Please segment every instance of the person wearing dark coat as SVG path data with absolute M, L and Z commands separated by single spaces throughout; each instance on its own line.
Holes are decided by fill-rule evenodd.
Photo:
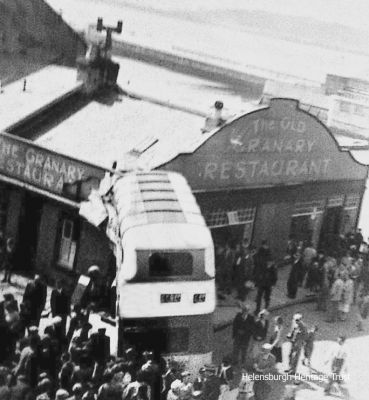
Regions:
M 260 311 L 262 298 L 264 295 L 265 304 L 265 308 L 269 307 L 272 288 L 276 283 L 277 279 L 277 272 L 273 262 L 272 254 L 267 242 L 268 241 L 262 240 L 262 245 L 257 252 L 254 257 L 254 279 L 257 289 L 256 304 L 256 308 L 255 312 L 256 314 Z
M 70 298 L 65 291 L 60 280 L 56 284 L 56 288 L 53 289 L 51 294 L 50 303 L 51 312 L 53 317 L 59 316 L 62 320 L 61 325 L 65 332 L 66 323 L 67 317 L 70 312 Z
M 41 315 L 46 303 L 47 292 L 47 288 L 43 280 L 40 275 L 36 274 L 33 280 L 28 283 L 25 289 L 23 297 L 23 303 L 27 304 L 30 314 L 31 322 L 30 320 L 30 325 L 39 326 Z
M 92 334 L 90 338 L 90 355 L 93 360 L 95 364 L 95 373 L 97 376 L 104 371 L 107 362 L 110 356 L 110 338 L 105 334 L 106 330 L 105 328 L 99 328 L 97 333 Z
M 215 375 L 216 373 L 216 367 L 211 365 L 206 365 L 205 368 L 205 372 L 206 376 L 203 388 L 202 397 L 205 400 L 218 400 L 218 399 L 220 395 L 220 390 L 221 382 L 219 378 Z
M 236 316 L 233 322 L 233 330 L 232 334 L 233 338 L 233 361 L 235 365 L 238 365 L 240 358 L 242 365 L 245 361 L 246 357 L 249 343 L 254 331 L 254 318 L 249 312 L 249 308 L 245 304 L 241 304 L 241 311 Z
M 292 299 L 295 299 L 296 297 L 299 284 L 300 277 L 303 269 L 302 257 L 300 253 L 295 253 L 293 263 L 292 263 L 287 283 L 287 296 Z

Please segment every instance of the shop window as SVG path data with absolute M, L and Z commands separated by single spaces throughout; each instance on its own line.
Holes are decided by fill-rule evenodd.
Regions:
M 59 248 L 58 261 L 58 265 L 70 270 L 73 270 L 74 263 L 76 254 L 78 229 L 76 221 L 70 218 L 63 218 L 62 222 L 60 244 Z
M 360 195 L 355 194 L 346 196 L 346 201 L 345 199 L 342 221 L 340 230 L 342 234 L 347 234 L 355 228 L 358 212 L 360 204 Z
M 205 218 L 207 225 L 211 228 L 215 228 L 232 225 L 236 225 L 251 224 L 252 226 L 255 216 L 255 208 L 245 208 L 247 209 L 231 210 L 218 210 L 210 212 L 205 214 Z

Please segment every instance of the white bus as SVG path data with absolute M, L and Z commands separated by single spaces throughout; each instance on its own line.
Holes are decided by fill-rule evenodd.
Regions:
M 132 344 L 140 350 L 151 350 L 165 358 L 175 359 L 192 371 L 207 363 L 211 362 L 213 341 L 213 313 L 215 308 L 214 253 L 212 237 L 189 186 L 184 178 L 177 173 L 156 171 L 131 173 L 117 179 L 112 188 L 112 207 L 115 211 L 116 240 L 117 272 L 116 280 L 117 302 L 118 355 L 124 346 Z

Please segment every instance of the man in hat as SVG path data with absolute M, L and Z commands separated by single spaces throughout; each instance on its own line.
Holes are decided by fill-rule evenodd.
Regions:
M 254 330 L 255 323 L 254 318 L 249 312 L 249 308 L 245 303 L 240 303 L 241 311 L 236 316 L 233 322 L 233 329 L 232 333 L 233 339 L 233 364 L 238 365 L 240 358 L 242 364 L 244 363 L 246 358 L 248 346 Z
M 256 304 L 256 308 L 255 313 L 258 314 L 261 307 L 262 297 L 264 297 L 265 303 L 265 308 L 268 309 L 270 302 L 272 287 L 276 284 L 277 280 L 277 271 L 273 261 L 273 256 L 268 244 L 267 240 L 263 240 L 261 246 L 258 250 L 254 257 L 254 279 L 257 289 Z
M 268 381 L 263 379 L 263 376 L 270 373 L 274 371 L 276 360 L 274 356 L 271 352 L 273 347 L 270 343 L 266 343 L 262 346 L 260 354 L 257 356 L 253 365 L 254 373 L 260 377 L 260 379 L 256 379 L 254 384 L 255 400 L 267 400 L 268 396 L 271 391 L 270 385 Z
M 98 328 L 98 332 L 91 335 L 90 340 L 91 345 L 90 348 L 90 354 L 95 363 L 95 372 L 99 377 L 99 374 L 103 372 L 110 355 L 110 339 L 105 333 L 107 328 Z
M 23 297 L 23 303 L 27 304 L 29 308 L 31 320 L 31 325 L 39 326 L 41 315 L 46 303 L 47 293 L 47 287 L 42 278 L 39 274 L 35 274 L 34 279 L 27 284 Z
M 218 400 L 218 399 L 220 395 L 220 388 L 221 384 L 220 380 L 216 375 L 216 367 L 213 365 L 205 365 L 205 379 L 204 386 L 202 394 L 202 398 L 208 400 Z
M 69 392 L 64 389 L 58 389 L 56 392 L 55 396 L 55 400 L 67 400 L 69 397 Z
M 64 288 L 61 280 L 57 280 L 56 284 L 56 288 L 52 290 L 50 301 L 50 305 L 52 316 L 53 317 L 59 316 L 62 320 L 61 326 L 64 332 L 65 332 L 67 318 L 70 312 L 70 298 L 66 292 Z

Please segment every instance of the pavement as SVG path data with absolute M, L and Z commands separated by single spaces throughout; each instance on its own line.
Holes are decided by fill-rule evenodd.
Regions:
M 315 295 L 311 295 L 309 291 L 303 288 L 299 288 L 296 299 L 289 299 L 286 294 L 287 291 L 286 284 L 288 277 L 290 266 L 284 266 L 279 268 L 278 273 L 278 281 L 272 291 L 270 306 L 268 311 L 274 311 L 300 304 L 308 303 L 315 300 Z M 240 309 L 239 302 L 236 298 L 236 294 L 234 290 L 231 295 L 229 295 L 223 300 L 218 299 L 218 303 L 214 315 L 214 327 L 215 331 L 223 329 L 231 324 L 235 316 Z M 250 292 L 244 302 L 251 306 L 251 309 L 254 309 L 255 305 L 256 289 Z

